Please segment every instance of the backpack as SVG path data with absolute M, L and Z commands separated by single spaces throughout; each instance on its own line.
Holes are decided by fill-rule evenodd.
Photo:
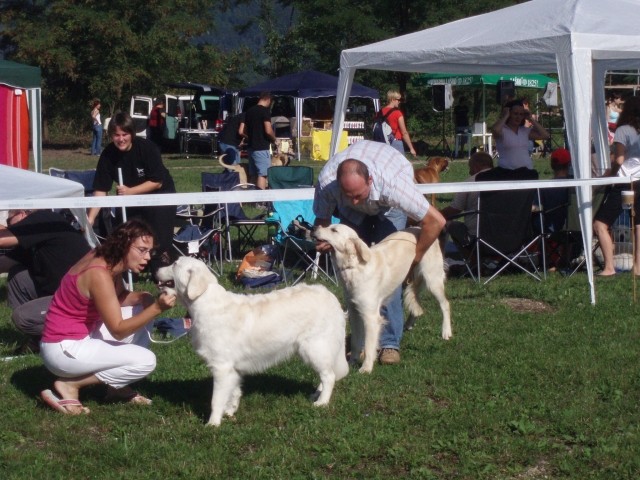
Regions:
M 386 121 L 390 114 L 399 109 L 396 108 L 392 108 L 384 115 L 382 115 L 380 110 L 375 118 L 373 127 L 372 132 L 372 137 L 373 141 L 389 144 L 391 144 L 395 139 L 391 125 Z

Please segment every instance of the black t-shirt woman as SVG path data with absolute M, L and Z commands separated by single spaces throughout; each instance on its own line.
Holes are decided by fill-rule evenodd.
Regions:
M 119 112 L 112 118 L 108 128 L 108 134 L 111 142 L 103 151 L 98 162 L 94 184 L 94 196 L 106 196 L 115 181 L 118 185 L 116 189 L 118 195 L 133 195 L 167 193 L 175 193 L 175 186 L 172 177 L 164 165 L 158 147 L 150 141 L 135 136 L 135 127 L 132 119 L 127 113 Z M 151 259 L 150 268 L 154 274 L 160 264 L 171 261 L 173 230 L 175 215 L 175 206 L 156 206 L 152 207 L 130 207 L 126 208 L 127 218 L 140 217 L 152 226 L 157 244 L 157 254 Z M 93 223 L 100 209 L 92 208 L 89 213 L 89 221 Z M 119 168 L 122 173 L 122 185 L 119 180 Z M 122 210 L 116 209 L 117 214 Z

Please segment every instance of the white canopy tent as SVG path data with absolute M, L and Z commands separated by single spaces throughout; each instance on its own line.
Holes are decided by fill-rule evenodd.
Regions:
M 0 202 L 8 202 L 2 209 L 31 209 L 30 205 L 25 205 L 25 201 L 36 199 L 66 198 L 73 197 L 84 197 L 84 188 L 80 183 L 64 179 L 5 165 L 0 165 Z M 86 209 L 81 207 L 70 207 L 71 211 L 78 219 L 85 232 L 87 239 L 91 245 L 95 245 L 97 240 L 93 231 L 89 226 L 86 214 Z
M 334 123 L 334 139 L 342 127 L 346 102 L 355 71 L 360 68 L 412 72 L 497 73 L 508 71 L 515 73 L 558 73 L 563 96 L 563 103 L 573 167 L 577 179 L 591 178 L 590 146 L 592 133 L 600 165 L 608 164 L 604 98 L 604 82 L 606 70 L 640 69 L 640 35 L 637 30 L 640 17 L 640 2 L 635 0 L 532 0 L 527 2 L 493 12 L 460 20 L 433 28 L 345 51 L 341 54 L 339 83 Z M 581 226 L 586 251 L 590 251 L 592 239 L 592 194 L 590 185 L 585 184 L 577 188 Z M 592 304 L 595 300 L 592 258 L 587 254 L 587 267 Z M 330 147 L 332 155 L 336 149 L 335 140 Z

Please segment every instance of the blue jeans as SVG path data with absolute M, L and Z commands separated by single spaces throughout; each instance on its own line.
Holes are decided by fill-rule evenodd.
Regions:
M 228 165 L 234 165 L 239 164 L 241 160 L 240 156 L 240 152 L 238 147 L 221 142 L 219 142 L 219 155 L 225 154 L 227 156 L 223 160 L 224 163 Z
M 100 155 L 101 151 L 102 140 L 103 134 L 103 128 L 101 124 L 95 124 L 92 129 L 93 135 L 91 147 L 91 155 Z
M 403 140 L 399 139 L 401 140 L 396 139 L 389 145 L 391 146 L 398 151 L 403 154 L 405 153 L 404 145 Z
M 404 229 L 406 226 L 407 216 L 401 211 L 393 208 L 384 213 L 381 213 L 376 216 L 367 217 L 360 225 L 354 227 L 359 236 L 369 245 L 379 242 L 389 235 L 396 231 Z M 402 286 L 399 286 L 393 293 L 387 302 L 381 309 L 381 315 L 388 321 L 382 328 L 380 339 L 380 348 L 390 348 L 399 350 L 404 326 L 404 314 L 402 300 Z

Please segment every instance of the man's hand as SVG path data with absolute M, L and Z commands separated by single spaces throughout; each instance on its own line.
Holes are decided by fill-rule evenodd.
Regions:
M 317 251 L 321 253 L 328 253 L 332 251 L 333 249 L 331 245 L 327 242 L 323 241 L 317 241 L 315 246 L 316 250 Z

